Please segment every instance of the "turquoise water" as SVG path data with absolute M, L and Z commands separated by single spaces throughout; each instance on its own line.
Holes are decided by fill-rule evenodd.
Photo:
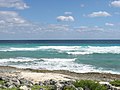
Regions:
M 120 44 L 99 44 L 87 44 L 81 43 L 83 44 L 75 43 L 70 44 L 64 43 L 51 43 L 53 44 L 47 43 L 24 43 L 3 43 L 1 44 L 0 45 L 0 65 L 3 66 L 13 66 L 23 68 L 43 69 L 56 70 L 66 70 L 83 73 L 86 72 L 101 72 L 118 73 L 116 74 L 120 73 Z

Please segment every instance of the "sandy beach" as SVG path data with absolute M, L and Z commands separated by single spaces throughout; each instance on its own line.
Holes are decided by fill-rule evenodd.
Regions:
M 0 76 L 15 76 L 22 77 L 26 79 L 30 80 L 34 82 L 43 81 L 53 79 L 58 81 L 61 80 L 67 80 L 65 81 L 71 80 L 75 80 L 77 79 L 82 80 L 80 79 L 88 80 L 92 80 L 103 81 L 107 81 L 116 80 L 120 79 L 120 75 L 118 74 L 102 73 L 78 73 L 72 72 L 61 70 L 52 70 L 54 71 L 46 70 L 42 70 L 26 69 L 21 69 L 13 67 L 5 66 L 0 66 Z

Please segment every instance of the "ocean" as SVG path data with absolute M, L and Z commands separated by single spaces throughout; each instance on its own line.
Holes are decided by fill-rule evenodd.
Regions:
M 58 70 L 68 70 L 74 72 L 82 73 L 91 72 L 103 72 L 107 73 L 120 74 L 120 40 L 0 40 L 0 66 L 12 66 L 20 68 L 26 68 L 39 69 Z

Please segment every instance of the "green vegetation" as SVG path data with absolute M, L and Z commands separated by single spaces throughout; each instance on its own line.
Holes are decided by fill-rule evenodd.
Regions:
M 32 90 L 40 90 L 40 88 L 44 89 L 45 90 L 55 90 L 53 86 L 52 85 L 46 86 L 34 85 L 33 85 L 31 89 Z
M 3 85 L 5 82 L 6 81 L 0 80 L 0 85 Z
M 65 86 L 63 90 L 76 90 L 74 87 L 70 86 Z
M 5 89 L 0 88 L 0 90 L 21 90 L 19 88 L 15 88 Z
M 107 88 L 105 86 L 101 85 L 97 82 L 89 80 L 79 80 L 81 81 L 77 81 L 73 83 L 75 87 L 81 87 L 85 89 L 85 88 L 89 88 L 91 90 L 107 90 Z
M 112 84 L 114 86 L 120 87 L 120 80 L 113 80 L 115 81 L 111 81 L 110 84 Z

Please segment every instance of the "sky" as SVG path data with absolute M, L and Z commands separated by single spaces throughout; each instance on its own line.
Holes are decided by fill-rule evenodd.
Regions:
M 26 40 L 30 39 L 34 40 L 57 39 L 107 39 L 120 39 L 120 0 L 0 0 L 0 40 Z

